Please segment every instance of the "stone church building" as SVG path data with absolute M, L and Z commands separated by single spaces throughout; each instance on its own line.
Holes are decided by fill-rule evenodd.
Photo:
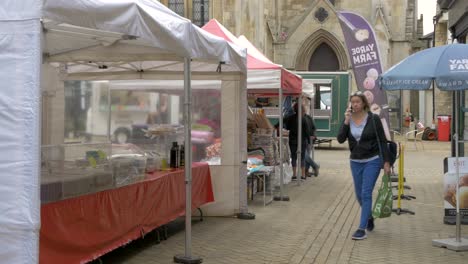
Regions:
M 319 71 L 323 72 L 346 71 L 353 72 L 337 12 L 346 11 L 357 13 L 366 19 L 374 29 L 377 43 L 379 47 L 382 67 L 384 71 L 414 52 L 427 47 L 427 42 L 420 40 L 422 36 L 422 18 L 418 20 L 417 13 L 417 0 L 255 0 L 161 0 L 161 2 L 179 14 L 192 20 L 195 24 L 202 26 L 210 19 L 215 18 L 236 36 L 244 35 L 261 51 L 271 60 L 289 69 L 299 71 Z M 432 93 L 422 97 L 417 92 L 397 91 L 389 93 L 389 105 L 399 118 L 407 111 L 419 113 L 419 100 L 431 101 Z M 351 91 L 357 90 L 356 84 L 353 80 Z M 425 112 L 431 113 L 433 107 L 429 104 L 430 109 Z

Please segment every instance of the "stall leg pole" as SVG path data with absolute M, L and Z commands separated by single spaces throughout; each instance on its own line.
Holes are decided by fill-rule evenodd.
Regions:
M 238 195 L 239 207 L 239 211 L 237 214 L 237 218 L 241 220 L 254 220 L 256 216 L 254 215 L 256 214 L 248 211 L 248 201 L 247 192 L 248 186 L 247 182 L 248 178 L 246 166 L 247 162 L 247 153 L 242 153 L 242 157 L 246 160 L 242 161 L 243 165 L 239 167 L 239 190 Z M 238 102 L 243 109 L 247 109 L 247 100 L 246 93 L 245 89 L 241 89 L 240 98 L 239 96 L 240 101 Z M 247 150 L 247 146 L 243 140 L 244 139 L 239 139 L 239 144 L 243 149 L 245 146 L 245 151 Z M 246 123 L 243 123 L 245 119 L 243 120 L 239 120 L 242 127 L 246 129 L 247 127 Z M 241 81 L 240 87 L 245 87 L 246 83 L 245 81 Z M 252 188 L 253 186 L 253 179 L 256 177 L 251 173 L 252 179 Z M 253 190 L 252 193 L 253 196 Z
M 282 131 L 283 125 L 283 92 L 281 87 L 279 90 L 279 125 L 278 129 L 279 133 L 279 138 L 280 144 L 279 142 L 280 162 L 280 192 L 279 196 L 275 196 L 274 199 L 276 201 L 288 201 L 291 199 L 286 195 L 284 195 L 283 190 L 284 177 L 283 156 L 283 151 L 284 153 L 283 146 L 283 135 Z
M 191 66 L 190 68 L 191 59 L 186 57 L 184 59 L 184 119 L 185 153 L 185 164 L 184 168 L 186 192 L 185 217 L 185 255 L 178 255 L 174 256 L 174 263 L 193 263 L 197 264 L 202 262 L 201 258 L 192 256 L 191 251 L 191 223 L 192 201 L 191 192 L 192 194 L 192 153 L 191 130 Z
M 459 106 L 459 91 L 454 91 L 455 102 L 454 107 L 454 114 L 455 132 L 453 138 L 455 141 L 455 158 L 456 166 L 455 164 L 457 178 L 456 183 L 456 238 L 440 239 L 436 239 L 432 240 L 432 245 L 439 247 L 444 247 L 451 250 L 458 251 L 468 251 L 468 238 L 461 238 L 460 214 L 459 201 L 459 151 L 458 138 Z
M 111 104 L 111 94 L 110 87 L 108 87 L 107 93 L 108 111 L 107 129 L 107 138 L 109 143 L 111 143 L 112 138 L 111 135 L 111 122 L 112 114 L 111 109 L 112 111 Z

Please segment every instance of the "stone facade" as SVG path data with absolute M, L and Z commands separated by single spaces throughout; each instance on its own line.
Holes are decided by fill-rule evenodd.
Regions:
M 335 52 L 345 52 L 344 39 L 336 12 L 343 10 L 350 11 L 360 14 L 369 21 L 374 28 L 379 45 L 384 69 L 388 68 L 408 55 L 412 53 L 411 41 L 417 38 L 417 9 L 415 0 L 394 0 L 378 1 L 374 0 L 362 1 L 340 0 L 335 1 L 319 0 L 312 1 L 308 0 L 260 0 L 256 1 L 238 0 L 222 0 L 214 2 L 212 17 L 216 19 L 236 35 L 244 35 L 271 59 L 277 63 L 281 64 L 288 68 L 295 69 L 300 59 L 298 55 L 299 49 L 313 40 L 313 36 L 324 36 L 317 32 L 326 32 L 337 46 Z M 328 16 L 321 24 L 313 15 L 320 8 L 324 8 L 328 12 Z M 342 69 L 348 69 L 350 65 L 343 65 Z M 343 56 L 347 57 L 347 54 L 337 54 L 338 57 Z
M 215 18 L 235 35 L 244 35 L 261 51 L 274 62 L 284 65 L 286 68 L 295 69 L 300 65 L 300 50 L 314 40 L 314 36 L 322 37 L 322 41 L 328 41 L 334 45 L 333 49 L 338 57 L 348 58 L 344 43 L 344 39 L 336 12 L 344 10 L 357 13 L 367 19 L 374 28 L 381 54 L 384 70 L 390 67 L 413 52 L 412 41 L 417 39 L 417 11 L 416 0 L 364 0 L 360 1 L 346 0 L 337 0 L 333 1 L 323 0 L 258 0 L 254 1 L 244 0 L 209 0 L 210 18 Z M 321 24 L 313 15 L 320 8 L 325 9 L 329 15 Z M 191 19 L 191 1 L 185 1 L 186 16 Z M 340 65 L 341 70 L 349 69 L 350 65 L 346 60 L 345 65 Z M 167 5 L 170 0 L 160 0 Z
M 436 88 L 435 93 L 435 106 L 436 112 L 435 110 L 435 115 L 452 115 L 452 92 L 446 91 L 442 91 Z M 448 29 L 448 25 L 447 20 L 439 20 L 435 28 L 435 46 L 440 46 L 448 44 L 447 41 L 448 37 L 447 35 Z
M 344 43 L 344 38 L 337 14 L 338 11 L 349 11 L 360 14 L 368 21 L 374 29 L 379 48 L 383 72 L 420 48 L 418 29 L 418 24 L 423 22 L 417 18 L 417 0 L 338 0 L 332 1 L 324 0 L 209 0 L 210 18 L 215 18 L 236 36 L 244 35 L 261 51 L 274 62 L 293 70 L 308 70 L 310 58 L 318 46 L 323 43 L 327 44 L 336 55 L 339 66 L 338 70 L 352 72 L 349 56 Z M 403 93 L 402 109 L 408 108 L 417 97 L 410 100 L 411 93 Z M 317 17 L 317 12 L 326 13 L 326 17 L 320 21 Z M 358 86 L 353 82 L 352 90 L 356 90 Z M 170 0 L 160 0 L 164 3 Z
M 352 72 L 349 56 L 345 45 L 344 38 L 337 15 L 337 11 L 349 11 L 357 13 L 364 17 L 373 26 L 379 47 L 382 66 L 384 71 L 409 55 L 416 50 L 414 44 L 417 39 L 417 8 L 415 0 L 390 0 L 378 1 L 374 0 L 362 1 L 343 0 L 331 1 L 335 3 L 325 0 L 289 0 L 241 1 L 222 1 L 220 2 L 231 2 L 232 8 L 225 8 L 222 13 L 213 13 L 213 17 L 223 24 L 236 35 L 244 34 L 248 38 L 273 61 L 287 68 L 295 70 L 308 70 L 309 61 L 315 49 L 322 43 L 326 43 L 336 54 L 339 64 L 339 70 Z M 407 108 L 417 113 L 419 97 L 408 92 L 402 92 L 402 112 Z M 315 14 L 322 8 L 329 15 L 321 22 L 317 19 Z M 351 90 L 357 90 L 357 84 L 353 81 Z M 233 24 L 232 17 L 242 18 Z M 229 20 L 224 19 L 227 13 Z M 253 17 L 254 21 L 246 22 Z

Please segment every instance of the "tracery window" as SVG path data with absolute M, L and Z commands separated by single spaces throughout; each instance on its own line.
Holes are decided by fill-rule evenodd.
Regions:
M 181 16 L 185 16 L 184 9 L 184 0 L 169 0 L 168 4 L 168 8 L 175 12 L 176 13 Z
M 206 24 L 209 20 L 209 0 L 193 0 L 192 18 L 192 22 L 196 25 L 200 27 L 201 27 Z

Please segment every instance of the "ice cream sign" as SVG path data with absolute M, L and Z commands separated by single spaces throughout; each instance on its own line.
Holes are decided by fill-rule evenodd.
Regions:
M 455 215 L 455 211 L 457 200 L 457 186 L 458 184 L 459 198 L 459 206 L 462 215 L 468 215 L 468 157 L 458 157 L 458 164 L 456 158 L 450 157 L 447 164 L 448 166 L 448 173 L 445 174 L 444 179 L 444 190 L 445 212 L 445 216 L 451 216 Z M 458 168 L 458 176 L 457 173 L 457 166 Z
M 468 59 L 450 59 L 449 61 L 449 65 L 450 71 L 454 72 L 455 71 L 468 71 Z
M 458 162 L 457 164 L 457 159 L 453 157 L 449 157 L 451 158 L 448 158 L 448 173 L 456 173 L 456 171 L 457 167 L 458 167 L 459 173 L 468 173 L 468 157 L 460 157 L 458 158 Z

